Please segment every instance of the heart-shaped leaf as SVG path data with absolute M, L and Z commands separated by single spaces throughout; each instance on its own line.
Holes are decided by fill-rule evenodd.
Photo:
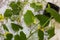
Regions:
M 3 25 L 3 29 L 7 31 L 9 31 L 6 25 L 4 23 Z
M 11 2 L 9 6 L 14 10 L 16 10 L 18 6 L 16 3 L 17 2 Z
M 44 32 L 39 29 L 38 32 L 38 34 L 39 40 L 44 40 Z
M 40 3 L 32 3 L 29 5 L 33 8 L 34 8 L 35 11 L 38 11 L 42 9 L 42 4 Z
M 24 20 L 27 25 L 31 25 L 34 21 L 34 15 L 31 10 L 27 10 L 26 14 L 24 16 Z
M 11 11 L 13 11 L 13 15 L 19 15 L 20 9 L 21 11 L 20 2 L 15 3 L 17 2 L 12 2 L 11 1 L 10 6 L 13 10 Z
M 5 17 L 9 17 L 10 18 L 11 17 L 13 13 L 11 9 L 6 9 L 5 13 L 4 14 Z
M 14 40 L 20 40 L 20 36 L 18 34 L 14 36 Z
M 19 25 L 12 23 L 11 22 L 12 28 L 14 31 L 19 31 L 19 29 L 23 29 L 23 27 Z
M 22 31 L 20 33 L 20 40 L 27 40 L 25 33 Z
M 3 40 L 12 40 L 13 36 L 13 34 L 9 33 L 7 34 L 6 35 L 6 39 Z
M 54 33 L 55 29 L 56 28 L 52 27 L 48 29 L 47 32 L 49 36 L 49 39 L 53 37 L 55 35 L 55 31 Z
M 40 25 L 43 26 L 44 25 L 44 27 L 48 26 L 49 23 L 49 21 L 46 23 L 47 20 L 48 20 L 49 18 L 44 15 L 36 15 L 37 18 L 40 21 Z M 46 24 L 45 23 L 46 23 Z M 45 24 L 45 25 L 44 24 Z

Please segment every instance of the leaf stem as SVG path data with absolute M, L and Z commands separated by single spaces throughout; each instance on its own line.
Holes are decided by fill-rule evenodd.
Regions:
M 36 30 L 32 33 L 29 35 L 27 39 L 29 39 L 32 35 L 38 31 L 38 29 Z M 46 25 L 49 20 L 51 20 L 52 16 L 44 23 L 43 27 Z M 38 25 L 38 24 L 37 23 L 37 25 Z
M 27 39 L 29 39 L 33 34 L 37 32 L 38 29 L 36 30 L 32 33 L 29 35 Z
M 52 15 L 44 24 L 42 27 L 44 27 L 48 22 L 49 21 L 52 19 Z

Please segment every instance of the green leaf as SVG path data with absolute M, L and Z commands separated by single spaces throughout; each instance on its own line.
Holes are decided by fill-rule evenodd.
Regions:
M 53 9 L 51 8 L 47 8 L 46 11 L 52 15 L 56 21 L 60 23 L 60 14 Z
M 16 10 L 18 6 L 16 3 L 17 2 L 11 2 L 9 6 L 13 9 Z
M 14 36 L 14 40 L 20 40 L 20 36 L 18 34 Z
M 34 21 L 34 15 L 31 10 L 27 10 L 26 14 L 24 16 L 24 20 L 27 25 L 31 25 Z
M 18 31 L 20 30 L 18 29 L 22 29 L 24 28 L 19 25 L 12 23 L 11 22 L 12 28 L 13 30 L 17 32 Z
M 35 11 L 38 11 L 42 9 L 42 4 L 40 3 L 32 3 L 29 5 L 33 8 L 34 8 Z
M 17 1 L 17 5 L 22 9 L 24 7 L 24 3 L 23 3 L 19 1 Z
M 33 8 L 35 8 L 36 4 L 35 3 L 31 3 L 30 6 Z
M 10 18 L 11 17 L 13 13 L 11 9 L 6 9 L 5 13 L 4 14 L 5 17 L 9 17 Z
M 39 29 L 38 32 L 38 34 L 39 40 L 44 40 L 44 32 Z
M 22 3 L 19 1 L 17 1 L 17 5 L 20 5 Z
M 25 33 L 22 31 L 20 33 L 20 40 L 27 40 Z
M 20 9 L 12 10 L 14 16 L 15 15 L 19 15 L 19 13 L 21 9 L 19 8 Z
M 4 30 L 9 31 L 6 25 L 4 24 L 2 25 Z
M 43 26 L 45 23 L 47 24 L 43 27 L 45 27 L 49 25 L 49 20 L 47 23 L 46 22 L 48 20 L 49 18 L 44 15 L 36 15 L 37 19 L 40 21 L 40 25 Z
M 6 39 L 4 40 L 12 40 L 13 36 L 11 33 L 7 33 L 9 34 L 6 34 Z
M 27 40 L 25 33 L 22 31 L 20 33 L 20 37 L 18 34 L 14 36 L 14 40 Z
M 13 11 L 13 15 L 19 15 L 20 9 L 21 11 L 20 3 L 19 2 L 15 3 L 16 2 L 12 2 L 11 1 L 10 6 L 13 10 L 11 11 Z
M 51 29 L 50 27 L 48 31 L 47 29 L 48 36 L 49 34 L 49 39 L 53 37 L 55 35 L 54 30 L 55 32 L 55 28 L 53 27 L 51 27 Z

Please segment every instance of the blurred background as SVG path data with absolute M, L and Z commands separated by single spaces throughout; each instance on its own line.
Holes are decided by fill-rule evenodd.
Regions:
M 5 10 L 10 7 L 8 7 L 9 6 L 8 4 L 12 1 L 17 1 L 17 0 L 0 0 L 0 14 L 4 14 Z M 60 24 L 56 22 L 55 22 L 55 20 L 52 20 L 53 23 L 55 22 L 55 25 L 58 26 L 55 28 L 55 34 L 57 34 L 49 40 L 60 40 Z M 46 0 L 46 2 L 50 2 L 60 7 L 60 0 Z M 24 30 L 23 31 L 28 35 L 29 35 L 29 31 L 30 29 L 28 27 L 26 27 L 26 25 L 24 23 L 22 23 L 24 27 Z M 34 12 L 34 10 L 33 9 L 29 7 L 29 4 L 27 4 L 24 9 L 24 14 L 26 12 L 26 10 L 30 9 L 29 10 L 32 10 Z M 7 26 L 9 26 L 9 28 L 10 30 L 9 31 L 14 34 L 14 32 L 12 31 L 12 29 L 11 29 L 9 24 L 10 23 L 10 20 L 9 20 L 9 23 L 7 23 Z M 46 3 L 43 2 L 44 8 L 46 7 Z M 41 0 L 34 0 L 36 3 L 37 1 L 40 2 Z M 2 28 L 0 28 L 0 30 L 2 30 L 2 33 L 4 33 L 4 31 L 2 30 Z M 2 39 L 1 39 L 1 37 L 0 37 L 0 40 L 3 40 L 3 36 Z M 22 3 L 24 0 L 20 0 Z M 32 0 L 29 0 L 30 3 Z M 23 19 L 22 19 L 22 22 L 23 22 Z M 0 23 L 0 25 L 2 24 Z M 34 40 L 36 40 L 36 38 Z M 0 31 L 1 32 L 1 31 Z M 30 39 L 31 40 L 31 39 Z

